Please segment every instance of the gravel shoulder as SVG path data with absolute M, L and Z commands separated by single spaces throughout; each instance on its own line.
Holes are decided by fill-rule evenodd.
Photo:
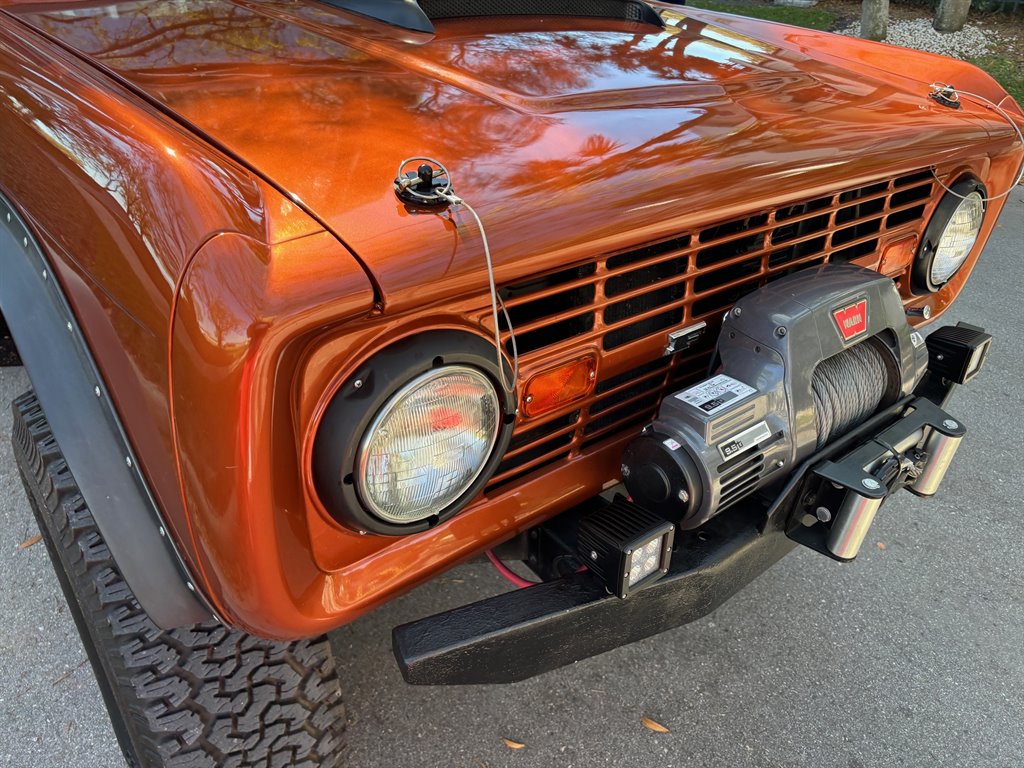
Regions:
M 1024 14 L 1019 12 L 1015 15 L 972 12 L 964 31 L 955 33 L 938 33 L 931 26 L 934 8 L 926 3 L 917 4 L 893 1 L 889 7 L 889 35 L 886 41 L 891 44 L 931 51 L 945 55 L 968 59 L 978 58 L 988 54 L 1003 56 L 1024 64 Z M 823 0 L 813 7 L 831 12 L 835 18 L 835 30 L 843 34 L 858 35 L 862 3 L 852 0 Z
M 938 33 L 932 26 L 931 20 L 927 18 L 890 20 L 885 42 L 893 45 L 930 52 L 946 56 L 966 59 L 978 56 L 983 56 L 1001 48 L 1002 38 L 1000 33 L 986 29 L 974 24 L 967 24 L 961 31 L 946 33 Z M 852 36 L 859 36 L 861 27 L 859 20 L 835 31 L 841 34 Z

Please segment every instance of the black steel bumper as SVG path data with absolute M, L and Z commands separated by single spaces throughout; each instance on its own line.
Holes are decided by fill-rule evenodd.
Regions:
M 671 629 L 708 614 L 796 546 L 781 529 L 762 532 L 753 520 L 733 514 L 717 516 L 698 532 L 681 538 L 669 573 L 657 583 L 624 600 L 609 594 L 601 583 L 586 573 L 510 592 L 395 628 L 392 635 L 395 654 L 406 682 L 425 685 L 503 683 L 518 681 Z
M 506 593 L 394 628 L 393 647 L 400 668 L 408 683 L 427 685 L 505 683 L 519 681 L 691 622 L 709 613 L 788 553 L 798 543 L 835 558 L 826 547 L 827 527 L 809 519 L 808 511 L 821 504 L 822 486 L 834 492 L 848 474 L 851 483 L 861 482 L 866 455 L 873 452 L 883 460 L 888 447 L 932 423 L 939 424 L 946 416 L 942 409 L 953 385 L 932 380 L 919 389 L 920 399 L 908 398 L 886 409 L 858 428 L 804 462 L 772 499 L 753 497 L 677 538 L 670 570 L 660 581 L 623 600 L 609 594 L 597 579 L 585 572 Z M 881 492 L 885 497 L 905 485 L 896 481 Z

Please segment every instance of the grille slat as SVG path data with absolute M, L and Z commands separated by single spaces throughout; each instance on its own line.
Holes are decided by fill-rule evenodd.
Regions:
M 659 291 L 694 283 L 694 296 L 702 298 L 741 284 L 760 271 L 760 260 L 767 254 L 769 258 L 769 268 L 764 272 L 768 276 L 820 257 L 820 248 L 806 255 L 790 250 L 796 246 L 821 239 L 824 232 L 832 232 L 834 252 L 846 251 L 856 246 L 874 242 L 890 225 L 882 223 L 885 216 L 908 210 L 916 213 L 922 207 L 918 202 L 891 209 L 865 217 L 852 220 L 840 227 L 814 232 L 785 241 L 781 247 L 769 247 L 743 253 L 715 264 L 694 274 L 685 274 L 636 287 L 627 292 L 615 295 L 605 308 L 605 327 L 596 334 L 586 334 L 588 339 L 593 335 L 601 335 L 622 326 L 625 320 L 608 320 L 608 310 L 632 299 L 643 298 Z M 525 324 L 512 323 L 518 336 L 536 332 L 550 324 L 551 317 L 539 317 Z M 658 313 L 657 309 L 685 300 L 685 291 L 680 291 L 678 296 L 673 296 L 670 300 L 656 303 L 646 314 L 634 316 L 639 319 L 648 319 Z M 558 321 L 579 320 L 593 312 L 593 307 L 578 307 L 561 313 Z M 722 282 L 721 277 L 725 271 L 746 265 L 752 271 L 740 278 Z M 870 233 L 854 237 L 856 228 L 868 224 L 878 226 Z M 603 274 L 590 279 L 595 281 L 611 279 Z M 786 258 L 786 252 L 800 254 L 795 258 Z M 836 241 L 836 234 L 850 233 Z M 920 219 L 920 212 L 910 220 Z
M 876 252 L 881 238 L 895 238 L 922 231 L 925 213 L 939 191 L 928 169 L 839 191 L 702 227 L 499 288 L 511 315 L 523 365 L 530 366 L 584 345 L 596 345 L 606 353 L 594 394 L 573 405 L 573 424 L 557 413 L 517 424 L 510 450 L 488 488 L 496 487 L 609 438 L 634 430 L 653 419 L 663 396 L 704 377 L 721 312 L 747 293 L 796 269 L 832 261 L 848 261 Z M 709 323 L 700 347 L 673 358 L 658 358 L 667 331 L 701 320 Z M 744 475 L 737 486 L 744 486 L 750 479 Z M 627 360 L 636 367 L 623 372 Z
M 536 443 L 531 442 L 515 447 L 511 447 L 506 452 L 504 456 L 507 463 L 510 460 L 526 453 L 534 447 Z M 574 423 L 549 433 L 538 440 L 545 441 L 552 440 L 569 435 L 575 432 L 577 428 Z
M 539 455 L 531 456 L 528 460 L 522 461 L 522 454 L 509 462 L 502 462 L 493 478 L 488 482 L 488 488 L 491 489 L 504 484 L 511 480 L 517 479 L 535 468 L 548 464 L 555 460 L 566 458 L 569 454 L 569 446 L 570 440 L 556 440 L 543 442 L 538 448 Z
M 651 391 L 658 388 L 655 386 L 651 386 L 651 381 L 649 380 L 639 386 L 625 390 L 629 395 L 619 402 L 613 402 L 607 397 L 597 402 L 591 406 L 590 413 L 592 417 L 599 415 L 611 409 L 620 409 L 641 402 L 650 395 Z
M 924 185 L 930 191 L 922 198 L 915 198 L 910 202 L 885 208 L 883 212 L 868 215 L 831 228 L 827 215 L 838 209 L 816 210 L 803 216 L 785 219 L 779 224 L 731 236 L 729 241 L 753 234 L 770 233 L 789 230 L 795 224 L 799 224 L 822 217 L 825 225 L 799 235 L 779 239 L 777 235 L 772 236 L 767 247 L 754 251 L 742 253 L 730 259 L 711 264 L 712 269 L 726 268 L 736 263 L 767 253 L 772 254 L 776 251 L 820 239 L 825 233 L 854 226 L 887 216 L 893 217 L 902 213 L 911 215 L 904 220 L 885 224 L 886 229 L 920 218 L 922 211 L 921 199 L 930 198 L 932 186 Z M 531 294 L 505 299 L 506 308 L 510 309 L 538 299 L 547 298 L 596 284 L 607 279 L 610 274 L 620 274 L 609 267 L 608 272 L 592 273 L 573 282 L 563 283 L 543 289 Z M 650 268 L 667 262 L 684 261 L 701 250 L 699 246 L 693 245 L 647 259 L 627 263 L 630 266 L 638 265 L 643 268 Z M 660 286 L 689 280 L 693 276 L 686 274 L 656 283 Z M 626 299 L 643 292 L 649 285 L 624 294 L 614 295 L 614 299 Z M 520 332 L 520 324 L 513 319 L 515 329 Z M 728 241 L 723 240 L 712 243 L 716 246 Z M 606 261 L 610 264 L 615 257 L 609 257 Z M 856 201 L 862 203 L 872 198 Z M 531 326 L 537 327 L 543 323 Z
M 629 379 L 623 383 L 617 385 L 600 391 L 604 400 L 610 399 L 613 395 L 618 395 L 625 392 L 638 384 L 643 384 L 658 380 L 660 387 L 660 382 L 665 376 L 666 369 L 660 369 L 653 372 L 645 373 L 638 373 L 635 378 Z

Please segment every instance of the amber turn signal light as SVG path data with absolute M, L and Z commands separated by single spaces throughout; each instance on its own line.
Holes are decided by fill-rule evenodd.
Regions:
M 887 276 L 893 276 L 904 272 L 913 262 L 917 249 L 917 240 L 916 236 L 897 241 L 887 246 L 883 252 L 879 271 Z
M 596 359 L 592 356 L 585 356 L 554 368 L 548 369 L 531 377 L 525 386 L 522 401 L 522 410 L 527 417 L 535 417 L 553 410 L 584 397 L 591 391 L 596 377 Z

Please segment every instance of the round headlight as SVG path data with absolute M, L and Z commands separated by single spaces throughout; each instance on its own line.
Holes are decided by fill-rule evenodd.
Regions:
M 933 257 L 930 272 L 930 280 L 935 285 L 944 284 L 953 276 L 964 262 L 972 249 L 979 235 L 984 214 L 984 204 L 982 196 L 978 191 L 972 191 L 959 203 L 941 236 Z
M 979 236 L 985 213 L 985 199 L 984 188 L 974 181 L 967 180 L 956 183 L 938 205 L 926 231 L 914 270 L 914 281 L 919 290 L 936 291 L 951 279 L 965 263 Z
M 411 334 L 381 348 L 346 373 L 346 378 L 335 386 L 317 421 L 310 454 L 312 479 L 325 511 L 341 524 L 362 534 L 405 535 L 422 532 L 458 513 L 475 498 L 495 472 L 510 441 L 515 418 L 515 394 L 501 388 L 502 377 L 496 362 L 493 342 L 475 334 L 453 329 L 437 329 Z M 512 371 L 504 360 L 506 380 Z
M 362 439 L 358 453 L 356 481 L 360 497 L 372 513 L 389 523 L 404 524 L 422 520 L 440 512 L 465 493 L 481 473 L 497 441 L 501 421 L 500 404 L 496 389 L 485 374 L 468 366 L 449 366 L 424 373 L 398 391 L 379 412 Z

